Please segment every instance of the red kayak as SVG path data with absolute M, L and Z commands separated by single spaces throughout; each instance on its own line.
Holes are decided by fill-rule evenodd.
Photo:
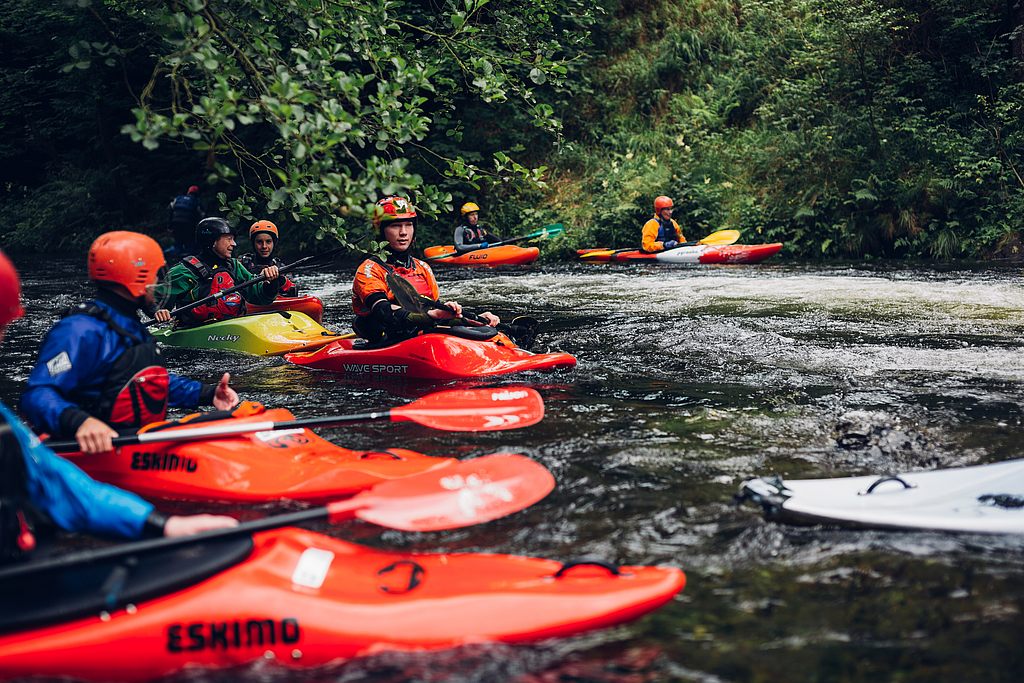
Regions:
M 261 502 L 282 500 L 321 501 L 354 494 L 383 481 L 406 477 L 449 465 L 456 460 L 427 456 L 411 450 L 353 451 L 333 444 L 307 429 L 288 429 L 177 443 L 155 443 L 119 447 L 112 453 L 91 455 L 72 453 L 65 455 L 93 477 L 135 492 L 145 497 L 177 500 L 237 502 Z M 286 421 L 295 418 L 291 412 L 281 408 L 266 410 L 260 406 L 249 416 L 219 420 L 174 423 L 168 430 L 267 421 Z M 145 430 L 152 433 L 154 425 Z
M 278 296 L 271 304 L 265 305 L 247 304 L 246 309 L 249 314 L 283 311 L 295 311 L 303 313 L 318 323 L 322 323 L 322 316 L 324 307 L 322 301 L 316 296 L 284 297 Z
M 34 576 L 12 588 L 0 624 L 0 672 L 5 677 L 68 677 L 93 681 L 146 681 L 194 667 L 232 667 L 264 659 L 284 668 L 311 667 L 391 650 L 432 650 L 488 641 L 518 643 L 571 635 L 630 621 L 663 605 L 685 586 L 685 575 L 676 568 L 618 567 L 584 562 L 580 564 L 497 554 L 424 554 L 378 551 L 296 528 L 284 528 L 235 539 L 205 542 L 143 555 L 133 564 L 102 563 L 52 571 L 38 580 Z
M 500 333 L 487 340 L 467 339 L 447 334 L 432 333 L 420 335 L 386 347 L 363 347 L 357 339 L 340 339 L 313 352 L 285 354 L 285 360 L 298 365 L 344 373 L 352 377 L 448 380 L 468 379 L 537 370 L 546 371 L 562 368 L 570 368 L 576 365 L 576 358 L 566 353 L 551 353 L 535 354 L 519 348 L 505 335 Z
M 679 264 L 751 264 L 758 263 L 778 253 L 783 247 L 782 242 L 756 245 L 697 245 L 677 248 L 655 253 L 649 253 L 638 250 L 586 249 L 576 250 L 581 260 L 603 262 L 644 261 Z

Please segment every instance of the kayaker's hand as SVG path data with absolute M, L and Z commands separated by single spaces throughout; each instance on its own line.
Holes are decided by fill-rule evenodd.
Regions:
M 268 266 L 261 271 L 261 277 L 263 277 L 270 281 L 276 280 L 280 275 L 278 266 Z
M 489 244 L 488 242 L 481 242 L 479 246 L 480 249 L 484 249 L 488 248 Z
M 484 320 L 486 324 L 492 327 L 496 327 L 500 322 L 500 318 L 489 311 L 486 311 L 478 315 L 478 317 Z
M 172 516 L 168 518 L 164 526 L 164 537 L 176 537 L 192 535 L 198 533 L 211 530 L 235 527 L 239 522 L 232 517 L 221 515 L 200 514 L 189 516 Z
M 461 316 L 462 314 L 462 307 L 457 301 L 451 301 L 443 303 L 443 305 L 452 310 L 432 309 L 428 311 L 428 315 L 436 320 L 443 320 Z
M 170 322 L 172 318 L 169 310 L 165 309 L 159 309 L 154 313 L 154 317 L 157 322 L 164 323 Z
M 234 408 L 239 402 L 239 398 L 237 392 L 229 386 L 230 377 L 230 373 L 224 373 L 215 391 L 212 403 L 216 409 L 225 411 Z
M 105 453 L 113 450 L 112 439 L 118 436 L 117 432 L 104 422 L 94 417 L 89 417 L 82 424 L 75 433 L 75 438 L 82 452 L 89 454 Z
M 664 242 L 664 249 L 668 250 L 676 248 L 680 244 L 675 240 L 669 240 Z

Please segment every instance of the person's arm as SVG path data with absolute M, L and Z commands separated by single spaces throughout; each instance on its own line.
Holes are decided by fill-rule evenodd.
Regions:
M 199 280 L 185 265 L 180 263 L 171 268 L 168 274 L 170 292 L 166 306 L 167 310 L 172 310 L 176 307 L 196 300 Z
M 646 222 L 642 229 L 642 250 L 649 253 L 658 252 L 664 250 L 664 243 L 657 241 L 658 230 L 659 226 L 657 220 L 651 219 Z
M 238 291 L 248 303 L 260 305 L 267 305 L 273 302 L 279 292 L 285 276 L 280 276 L 275 279 L 262 282 Z M 233 276 L 236 284 L 240 284 L 258 277 L 245 268 L 237 258 L 234 262 L 235 270 Z
M 677 242 L 686 242 L 686 239 L 678 223 L 673 219 L 672 222 L 674 226 L 677 236 Z
M 102 361 L 103 335 L 96 322 L 84 316 L 70 316 L 59 321 L 44 339 L 38 358 L 38 362 L 31 372 L 21 400 L 22 410 L 37 428 L 62 437 L 72 437 L 90 415 L 71 398 L 86 380 L 98 375 Z
M 462 253 L 476 250 L 482 247 L 478 244 L 467 241 L 466 234 L 467 230 L 465 225 L 461 225 L 456 228 L 454 235 L 454 245 L 457 252 Z
M 210 406 L 212 402 L 216 385 L 202 383 L 196 380 L 176 374 L 169 374 L 168 403 L 170 407 L 191 409 L 201 406 Z

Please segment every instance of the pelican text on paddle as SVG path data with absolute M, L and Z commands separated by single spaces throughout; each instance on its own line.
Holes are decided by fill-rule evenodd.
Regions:
M 408 365 L 368 364 L 344 364 L 345 372 L 365 374 L 382 374 L 401 375 L 408 374 Z

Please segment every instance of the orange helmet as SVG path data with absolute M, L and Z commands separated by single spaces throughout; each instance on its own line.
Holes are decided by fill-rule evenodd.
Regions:
M 671 198 L 666 196 L 658 196 L 654 201 L 654 206 L 655 212 L 659 211 L 666 208 L 673 208 L 673 202 Z
M 21 317 L 24 312 L 20 303 L 20 280 L 16 270 L 11 262 L 1 250 L 0 252 L 0 331 L 11 322 Z
M 93 242 L 88 254 L 88 279 L 101 283 L 117 284 L 125 287 L 133 297 L 140 298 L 146 294 L 148 288 L 158 283 L 166 264 L 163 253 L 158 243 L 150 237 L 142 234 L 128 231 L 112 231 L 102 235 Z
M 263 232 L 268 233 L 272 236 L 275 242 L 279 239 L 279 232 L 277 226 L 272 222 L 268 220 L 261 220 L 252 224 L 249 229 L 249 239 L 253 240 L 257 233 Z
M 382 228 L 390 223 L 405 220 L 410 220 L 415 224 L 417 216 L 414 206 L 406 198 L 396 195 L 391 195 L 376 201 L 373 218 L 373 225 L 378 228 Z

